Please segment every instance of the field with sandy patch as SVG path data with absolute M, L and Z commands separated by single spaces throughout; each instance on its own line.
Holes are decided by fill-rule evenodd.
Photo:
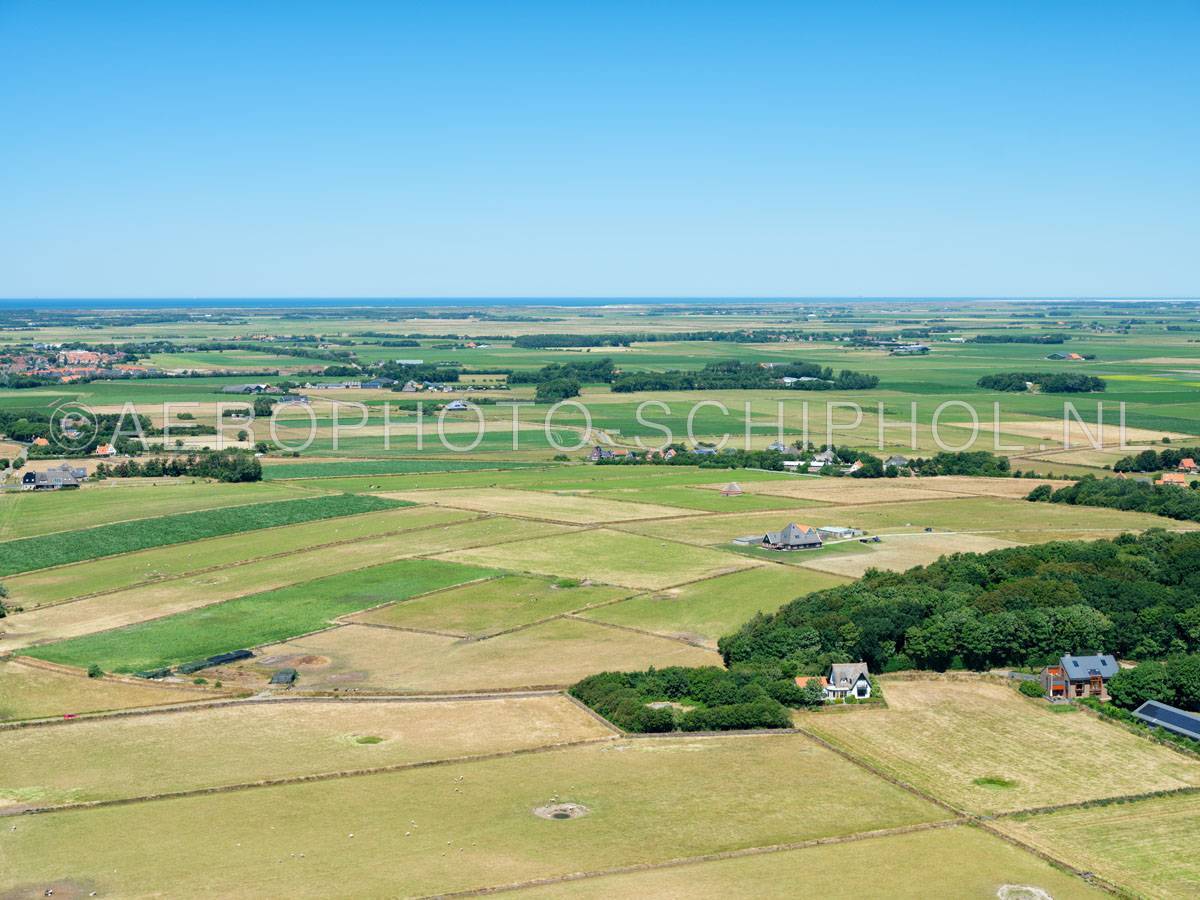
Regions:
M 635 502 L 621 502 L 583 495 L 557 494 L 526 490 L 484 489 L 469 489 L 458 491 L 437 491 L 391 492 L 380 495 L 393 499 L 402 499 L 426 504 L 574 524 L 594 524 L 652 518 L 660 518 L 684 515 L 683 511 L 674 507 Z
M 0 813 L 13 806 L 54 805 L 130 797 L 315 774 L 357 770 L 529 748 L 611 736 L 612 732 L 563 696 L 553 695 L 445 702 L 284 700 L 265 704 L 236 703 L 212 708 L 105 719 L 79 720 L 63 727 L 0 730 Z
M 428 895 L 583 871 L 942 820 L 945 812 L 876 778 L 798 735 L 620 741 L 546 753 L 316 783 L 30 817 L 2 837 L 7 865 L 0 888 L 66 876 L 111 896 L 138 897 L 160 892 L 150 885 L 185 884 L 200 896 L 239 894 L 251 882 L 257 894 L 296 897 L 328 897 L 330 884 L 351 884 L 362 895 Z M 564 822 L 539 818 L 531 810 L 555 799 L 583 804 L 591 814 Z M 750 772 L 770 790 L 728 791 L 730 772 Z M 219 822 L 219 832 L 201 842 L 179 822 Z M 153 835 L 155 853 L 148 858 L 144 848 Z M 803 802 L 780 802 L 781 797 L 803 798 Z
M 676 665 L 716 665 L 721 661 L 716 653 L 664 638 L 633 633 L 575 619 L 558 619 L 480 641 L 357 624 L 349 625 L 263 648 L 260 657 L 234 669 L 251 683 L 262 683 L 262 674 L 285 666 L 298 668 L 305 690 L 385 690 L 405 693 L 462 692 L 569 686 L 588 674 L 608 670 L 629 670 Z
M 1022 697 L 1012 686 L 977 680 L 883 678 L 888 708 L 832 715 L 801 717 L 803 727 L 863 756 L 893 776 L 901 778 L 962 809 L 983 814 L 1200 785 L 1200 762 L 1073 709 L 1058 713 L 1046 703 Z
M 1067 810 L 1039 816 L 1008 819 L 998 823 L 999 828 L 1047 852 L 1067 858 L 1140 896 L 1160 898 L 1193 898 L 1200 895 L 1200 855 L 1195 852 L 1196 835 L 1200 833 L 1200 796 L 1193 795 L 1141 801 L 1095 808 Z

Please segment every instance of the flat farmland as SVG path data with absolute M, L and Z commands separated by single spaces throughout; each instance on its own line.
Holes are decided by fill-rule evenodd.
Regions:
M 825 477 L 795 476 L 782 476 L 777 480 L 752 482 L 742 487 L 749 493 L 821 502 L 843 506 L 917 500 L 942 499 L 945 494 L 930 488 L 923 488 L 921 479 L 887 479 L 883 480 Z M 708 486 L 711 490 L 719 490 L 724 485 L 715 483 Z
M 772 897 L 788 891 L 780 889 L 802 878 L 805 897 L 881 897 L 926 900 L 931 897 L 979 898 L 993 900 L 1004 885 L 1023 885 L 1045 892 L 1014 895 L 1031 899 L 1047 896 L 1062 900 L 1105 897 L 1106 893 L 1000 839 L 973 827 L 960 826 L 866 839 L 849 845 L 827 845 L 567 882 L 522 890 L 519 897 L 573 900 L 597 900 L 614 897 L 651 897 L 675 900 L 723 900 L 735 896 Z M 847 864 L 847 854 L 853 854 L 853 864 Z
M 1028 808 L 1200 785 L 1200 763 L 1079 711 L 1055 712 L 1045 702 L 1028 700 L 1006 685 L 983 681 L 884 679 L 883 686 L 888 709 L 802 717 L 802 726 L 937 797 L 967 811 L 988 815 Z
M 167 484 L 145 484 L 136 479 L 130 481 L 114 480 L 89 485 L 77 491 L 32 493 L 22 492 L 6 496 L 0 515 L 0 538 L 8 540 L 128 520 L 277 500 L 292 499 L 303 495 L 288 486 L 262 483 L 240 484 L 212 484 L 190 479 Z
M 271 670 L 290 666 L 299 670 L 302 690 L 381 690 L 413 693 L 462 692 L 569 686 L 587 675 L 606 670 L 635 670 L 649 667 L 716 665 L 721 661 L 717 653 L 660 637 L 627 632 L 576 619 L 557 619 L 478 642 L 445 636 L 352 624 L 263 648 L 261 656 L 233 668 L 231 672 L 252 673 L 238 683 L 262 683 Z
M 768 495 L 748 493 L 726 496 L 716 492 L 683 486 L 679 487 L 650 485 L 644 489 L 628 488 L 597 491 L 587 496 L 613 500 L 628 501 L 678 507 L 682 509 L 726 513 L 742 511 L 795 508 L 810 504 L 790 498 L 781 498 Z
M 833 554 L 821 552 L 800 555 L 798 564 L 817 571 L 853 578 L 861 577 L 871 568 L 895 571 L 904 571 L 918 565 L 927 565 L 948 554 L 969 552 L 980 553 L 1019 545 L 1013 542 L 989 535 L 962 533 L 936 533 L 923 533 L 887 535 L 881 544 L 869 544 L 869 553 Z
M 560 585 L 554 580 L 521 576 L 506 576 L 447 590 L 367 611 L 354 617 L 354 621 L 478 637 L 538 621 L 545 618 L 596 604 L 609 602 L 629 595 L 631 590 L 604 586 Z
M 28 610 L 77 596 L 117 590 L 141 584 L 155 583 L 201 570 L 238 565 L 276 554 L 295 553 L 313 547 L 365 539 L 387 534 L 435 527 L 470 520 L 475 514 L 453 510 L 438 510 L 416 507 L 405 507 L 377 512 L 261 530 L 250 534 L 239 534 L 190 542 L 41 570 L 4 579 L 13 602 Z M 330 563 L 336 566 L 339 550 L 330 554 Z
M 380 495 L 388 498 L 441 506 L 572 524 L 591 524 L 679 516 L 684 514 L 682 510 L 672 507 L 636 502 L 619 502 L 585 495 L 557 494 L 528 490 L 482 489 L 466 489 L 454 491 L 423 491 L 387 493 Z
M 454 530 L 458 525 L 441 526 L 431 524 L 416 537 L 406 534 L 366 538 L 334 548 L 319 547 L 294 553 L 230 565 L 192 575 L 155 582 L 63 604 L 50 605 L 6 618 L 3 627 L 6 649 L 15 649 L 126 626 L 312 580 L 410 557 L 449 546 L 471 546 L 471 538 L 483 540 L 502 531 L 504 523 L 520 521 L 492 519 L 465 535 Z
M 325 627 L 333 618 L 378 605 L 492 575 L 492 570 L 440 561 L 415 559 L 383 564 L 210 605 L 147 622 L 36 647 L 25 653 L 56 663 L 85 668 L 94 663 L 106 671 L 126 673 L 174 665 L 229 651 L 275 642 Z
M 63 727 L 0 730 L 0 812 L 15 806 L 43 806 L 131 797 L 332 772 L 348 771 L 538 747 L 612 736 L 612 732 L 561 695 L 467 701 L 411 702 L 288 700 L 268 704 L 241 704 L 113 719 L 79 720 Z
M 1193 898 L 1200 895 L 1200 855 L 1196 851 L 1196 837 L 1200 832 L 1200 796 L 1191 795 L 1139 801 L 1092 808 L 1066 810 L 1042 815 L 1015 817 L 996 823 L 1000 829 L 1087 870 L 1093 871 L 1139 896 L 1163 898 Z
M 0 573 L 5 575 L 162 546 L 224 535 L 383 510 L 401 505 L 401 501 L 390 501 L 366 495 L 317 495 L 295 499 L 241 505 L 219 510 L 204 510 L 90 527 L 76 530 L 0 542 Z
M 427 895 L 576 872 L 942 820 L 945 812 L 874 777 L 798 735 L 609 742 L 552 752 L 321 782 L 29 817 L 0 835 L 6 862 L 0 881 L 3 889 L 63 878 L 111 896 L 138 897 L 161 893 L 161 885 L 199 896 L 253 895 L 307 897 L 328 896 L 330 884 L 350 884 L 364 896 Z M 584 804 L 591 814 L 562 822 L 535 817 L 531 810 L 554 799 Z M 753 772 L 763 790 L 730 791 L 729 772 Z M 200 841 L 181 822 L 221 823 L 217 832 Z M 780 802 L 786 797 L 804 797 L 804 802 Z
M 84 676 L 55 671 L 24 663 L 19 660 L 0 660 L 0 721 L 49 717 L 212 699 L 201 691 L 148 684 L 144 685 L 109 679 L 90 679 Z M 0 731 L 0 739 L 7 733 Z
M 444 558 L 541 574 L 593 579 L 600 582 L 650 590 L 710 577 L 758 564 L 731 554 L 659 540 L 607 529 L 593 529 L 584 531 L 496 546 L 483 546 L 445 554 Z
M 788 601 L 811 592 L 847 583 L 848 579 L 797 567 L 769 566 L 753 568 L 662 591 L 644 594 L 582 613 L 585 618 L 708 642 L 714 646 L 718 637 L 732 632 L 759 612 L 770 613 Z

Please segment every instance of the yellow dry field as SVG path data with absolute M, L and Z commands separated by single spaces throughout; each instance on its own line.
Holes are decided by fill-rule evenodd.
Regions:
M 1043 702 L 1024 698 L 1008 685 L 982 680 L 917 679 L 911 680 L 884 678 L 883 687 L 889 708 L 801 717 L 801 726 L 953 805 L 971 812 L 988 814 L 1116 796 L 1200 785 L 1200 763 L 1080 711 L 1056 712 Z M 1005 786 L 975 782 L 989 779 L 1009 783 Z
M 1042 815 L 1002 820 L 996 823 L 1001 830 L 1063 859 L 1084 870 L 1092 871 L 1127 890 L 1131 895 L 1158 898 L 1194 898 L 1200 895 L 1200 855 L 1197 851 L 1197 837 L 1200 833 L 1200 796 L 1193 795 L 1148 800 L 1086 809 L 1074 809 Z
M 412 532 L 469 520 L 476 516 L 471 512 L 410 507 L 262 530 L 179 544 L 46 569 L 6 578 L 4 583 L 14 602 L 26 609 L 71 598 L 161 581 L 202 570 L 227 567 L 279 554 L 296 553 L 312 547 L 319 547 L 399 532 Z M 331 548 L 326 551 L 332 560 L 341 548 Z
M 317 548 L 290 555 L 255 561 L 76 601 L 39 608 L 4 620 L 4 649 L 18 649 L 36 644 L 115 628 L 243 596 L 400 559 L 481 543 L 496 545 L 502 550 L 504 540 L 554 533 L 560 527 L 550 524 L 497 517 L 431 528 L 412 534 L 387 535 L 329 548 Z
M 268 705 L 239 703 L 220 707 L 110 719 L 79 720 L 66 726 L 0 731 L 0 810 L 130 797 L 315 774 L 351 771 L 547 746 L 612 736 L 613 732 L 561 695 L 464 701 L 276 701 Z
M 915 566 L 926 565 L 947 554 L 966 552 L 982 553 L 1007 547 L 1018 546 L 1013 542 L 986 535 L 951 533 L 923 533 L 890 534 L 883 537 L 881 544 L 868 544 L 870 552 L 842 555 L 817 553 L 800 558 L 800 564 L 809 569 L 854 578 L 860 577 L 870 568 L 894 571 L 904 571 Z
M 932 897 L 994 899 L 1003 885 L 1024 885 L 1046 892 L 1014 895 L 1019 900 L 1033 900 L 1046 896 L 1061 900 L 1108 897 L 1104 892 L 1009 843 L 973 827 L 957 826 L 867 839 L 849 844 L 824 845 L 561 883 L 522 890 L 517 896 L 534 900 L 606 900 L 613 897 L 651 897 L 666 900 L 726 900 L 732 896 L 773 897 L 792 894 L 786 887 L 802 879 L 804 897 L 888 898 L 892 900 L 927 900 Z
M 1105 422 L 1102 432 L 1095 423 L 1090 423 L 1084 428 L 1072 417 L 1069 423 L 1069 442 L 1072 447 L 1090 446 L 1100 441 L 1105 446 L 1116 446 L 1121 440 L 1121 435 L 1116 404 L 1105 405 Z M 1002 421 L 1002 431 L 1007 435 L 1014 435 L 1049 442 L 1065 443 L 1064 418 L 1046 420 Z M 1170 437 L 1174 440 L 1189 437 L 1181 432 L 1163 431 L 1127 426 L 1124 433 L 1124 443 L 1145 443 L 1158 440 L 1165 436 Z M 946 443 L 952 446 L 962 444 L 967 436 L 959 437 L 958 433 L 971 430 L 971 425 L 948 422 L 939 424 L 939 428 L 954 429 L 942 438 Z M 1095 413 L 1096 407 L 1093 401 L 1075 402 L 1076 409 L 1085 417 Z M 985 439 L 991 435 L 990 427 L 981 431 Z
M 656 590 L 742 569 L 759 563 L 733 554 L 606 529 L 595 529 L 497 546 L 484 546 L 448 553 L 440 558 L 539 574 L 565 576 L 642 589 Z
M 1029 480 L 1014 478 L 985 478 L 962 476 L 940 476 L 936 477 L 914 479 L 922 490 L 943 491 L 952 494 L 959 495 L 1016 499 L 1024 499 L 1035 486 L 1049 483 L 1055 490 L 1072 483 L 1067 481 Z
M 144 897 L 164 891 L 196 897 L 328 897 L 331 891 L 365 897 L 426 896 L 561 875 L 943 820 L 946 812 L 876 778 L 797 734 L 769 736 L 612 741 L 564 750 L 327 781 L 26 817 L 15 832 L 0 830 L 5 865 L 0 872 L 0 891 L 63 879 L 104 896 Z M 531 811 L 555 799 L 587 806 L 590 815 L 563 821 L 539 818 Z M 730 779 L 740 774 L 760 786 L 757 790 L 730 790 Z M 202 840 L 188 823 L 205 825 Z
M 479 642 L 355 623 L 263 648 L 260 657 L 231 671 L 241 671 L 247 681 L 262 685 L 269 670 L 292 666 L 300 672 L 299 687 L 306 690 L 383 690 L 405 692 L 460 692 L 568 686 L 588 675 L 607 670 L 638 670 L 653 667 L 717 665 L 721 659 L 716 653 L 664 638 L 625 631 L 575 619 L 557 619 Z
M 743 490 L 750 493 L 817 501 L 841 505 L 869 504 L 929 499 L 945 499 L 945 493 L 923 487 L 924 479 L 863 479 L 801 476 L 794 476 L 785 479 L 742 483 Z M 718 490 L 725 484 L 704 485 L 708 488 Z M 816 515 L 820 510 L 812 510 L 809 515 Z
M 48 717 L 212 699 L 213 695 L 204 691 L 147 684 L 143 685 L 110 678 L 97 679 L 45 669 L 30 663 L 14 660 L 0 660 L 0 721 Z
M 609 500 L 585 496 L 493 488 L 435 491 L 420 491 L 385 493 L 384 497 L 414 501 L 425 504 L 573 524 L 594 524 L 653 518 L 677 517 L 685 514 L 678 508 L 644 503 Z

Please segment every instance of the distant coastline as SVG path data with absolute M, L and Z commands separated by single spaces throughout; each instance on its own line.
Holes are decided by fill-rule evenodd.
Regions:
M 1200 296 L 1129 297 L 1049 296 L 1042 297 L 956 296 L 901 296 L 689 297 L 584 297 L 361 297 L 339 298 L 306 297 L 200 298 L 0 298 L 0 312 L 30 309 L 92 310 L 197 309 L 259 309 L 356 308 L 533 307 L 601 308 L 608 307 L 660 305 L 846 304 L 857 303 L 952 303 L 1005 302 L 1009 303 L 1070 302 L 1112 303 L 1199 302 Z

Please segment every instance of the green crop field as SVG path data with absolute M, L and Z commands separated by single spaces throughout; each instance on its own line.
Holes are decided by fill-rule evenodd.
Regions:
M 229 651 L 278 641 L 324 627 L 334 617 L 491 575 L 487 569 L 432 560 L 404 560 L 230 601 L 128 627 L 28 650 L 28 655 L 61 664 L 83 667 L 98 663 L 104 671 L 133 672 L 182 663 Z
M 0 542 L 0 574 L 11 574 L 155 547 L 235 533 L 371 512 L 395 507 L 403 503 L 360 495 L 335 495 L 265 503 L 248 504 L 218 511 L 205 511 L 163 516 L 41 536 Z

